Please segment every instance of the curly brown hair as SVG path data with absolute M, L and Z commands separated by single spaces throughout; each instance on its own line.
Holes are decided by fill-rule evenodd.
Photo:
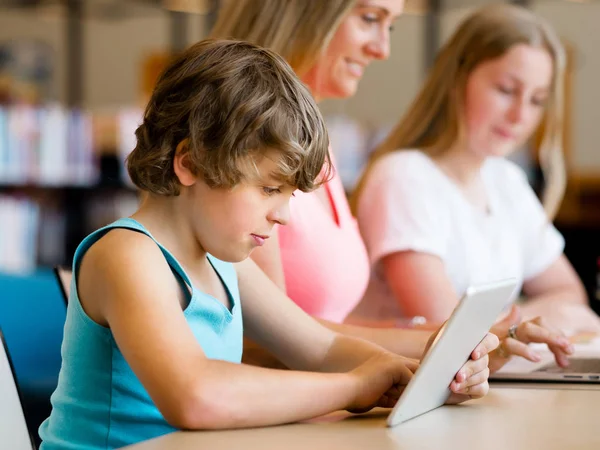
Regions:
M 127 159 L 127 169 L 134 184 L 142 190 L 164 196 L 179 195 L 181 186 L 172 166 L 178 143 L 188 139 L 187 148 L 191 169 L 212 188 L 229 188 L 253 176 L 247 169 L 255 164 L 247 164 L 274 150 L 279 153 L 277 177 L 291 186 L 306 192 L 311 191 L 328 178 L 331 168 L 328 149 L 329 140 L 323 119 L 312 96 L 283 58 L 271 51 L 243 41 L 207 39 L 192 46 L 175 58 L 160 76 L 144 113 L 143 122 L 136 131 L 137 145 Z

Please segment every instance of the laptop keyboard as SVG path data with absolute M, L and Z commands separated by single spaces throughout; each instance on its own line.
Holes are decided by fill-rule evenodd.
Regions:
M 536 372 L 555 373 L 584 373 L 600 374 L 600 359 L 587 359 L 570 359 L 570 365 L 566 368 L 562 368 L 553 363 L 536 370 Z

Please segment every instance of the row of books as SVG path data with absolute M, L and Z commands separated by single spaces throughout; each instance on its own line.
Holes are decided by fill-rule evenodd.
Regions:
M 106 141 L 106 136 L 94 136 L 92 113 L 64 108 L 56 103 L 42 108 L 36 108 L 21 105 L 8 108 L 0 108 L 0 185 L 73 186 L 93 186 L 99 181 L 100 171 L 96 148 L 106 144 L 94 140 Z M 343 115 L 326 116 L 331 142 L 336 158 L 338 171 L 346 188 L 351 190 L 371 151 L 390 130 L 371 127 Z M 126 158 L 136 145 L 135 129 L 142 123 L 143 113 L 142 108 L 121 108 L 112 118 L 111 125 L 106 133 L 113 135 L 111 141 L 121 164 L 121 182 L 127 186 L 133 185 L 124 167 Z
M 104 226 L 121 217 L 126 217 L 134 213 L 138 205 L 137 193 L 130 191 L 122 191 L 117 193 L 97 192 L 86 196 L 86 202 L 80 217 L 75 218 L 81 226 L 78 232 L 82 234 L 75 236 L 68 232 L 67 219 L 67 212 L 60 206 L 60 202 L 49 202 L 21 195 L 0 195 L 0 272 L 9 273 L 28 273 L 40 266 L 51 267 L 60 264 L 68 264 L 73 256 L 66 253 L 70 247 L 72 252 L 85 236 L 95 230 Z M 71 241 L 68 246 L 67 240 Z
M 0 196 L 0 270 L 6 272 L 27 272 L 32 270 L 37 266 L 38 243 L 38 227 L 40 216 L 40 208 L 36 203 L 27 199 L 8 196 Z
M 91 186 L 98 182 L 99 172 L 98 159 L 94 151 L 91 115 L 87 112 L 70 109 L 55 104 L 40 108 L 24 105 L 19 105 L 0 109 L 0 185 L 79 186 Z

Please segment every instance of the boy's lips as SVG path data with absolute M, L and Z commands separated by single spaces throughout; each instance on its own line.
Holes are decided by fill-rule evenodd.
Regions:
M 257 245 L 260 246 L 264 245 L 265 241 L 270 237 L 267 235 L 251 234 L 252 237 Z

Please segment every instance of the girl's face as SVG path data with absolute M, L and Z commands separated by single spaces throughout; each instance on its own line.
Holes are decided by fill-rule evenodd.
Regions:
M 272 150 L 255 163 L 259 175 L 252 180 L 242 182 L 230 189 L 220 188 L 211 188 L 185 169 L 179 170 L 178 176 L 181 183 L 188 188 L 181 194 L 186 196 L 187 212 L 196 237 L 203 249 L 217 258 L 229 262 L 238 262 L 247 258 L 254 248 L 262 245 L 272 236 L 274 224 L 285 225 L 289 218 L 289 201 L 293 193 L 294 188 L 278 180 L 276 176 L 278 154 Z
M 340 24 L 324 53 L 311 70 L 303 77 L 303 81 L 309 86 L 315 98 L 321 100 L 328 98 L 346 98 L 355 94 L 360 80 L 367 66 L 374 60 L 383 60 L 388 58 L 390 51 L 390 33 L 393 23 L 402 12 L 404 7 L 404 0 L 358 0 L 355 6 Z
M 485 62 L 476 67 L 468 77 L 465 92 L 464 118 L 466 126 L 468 146 L 469 150 L 481 157 L 494 156 L 506 156 L 523 145 L 537 128 L 543 116 L 545 104 L 550 93 L 553 74 L 553 59 L 546 49 L 519 44 L 512 47 L 501 57 Z

